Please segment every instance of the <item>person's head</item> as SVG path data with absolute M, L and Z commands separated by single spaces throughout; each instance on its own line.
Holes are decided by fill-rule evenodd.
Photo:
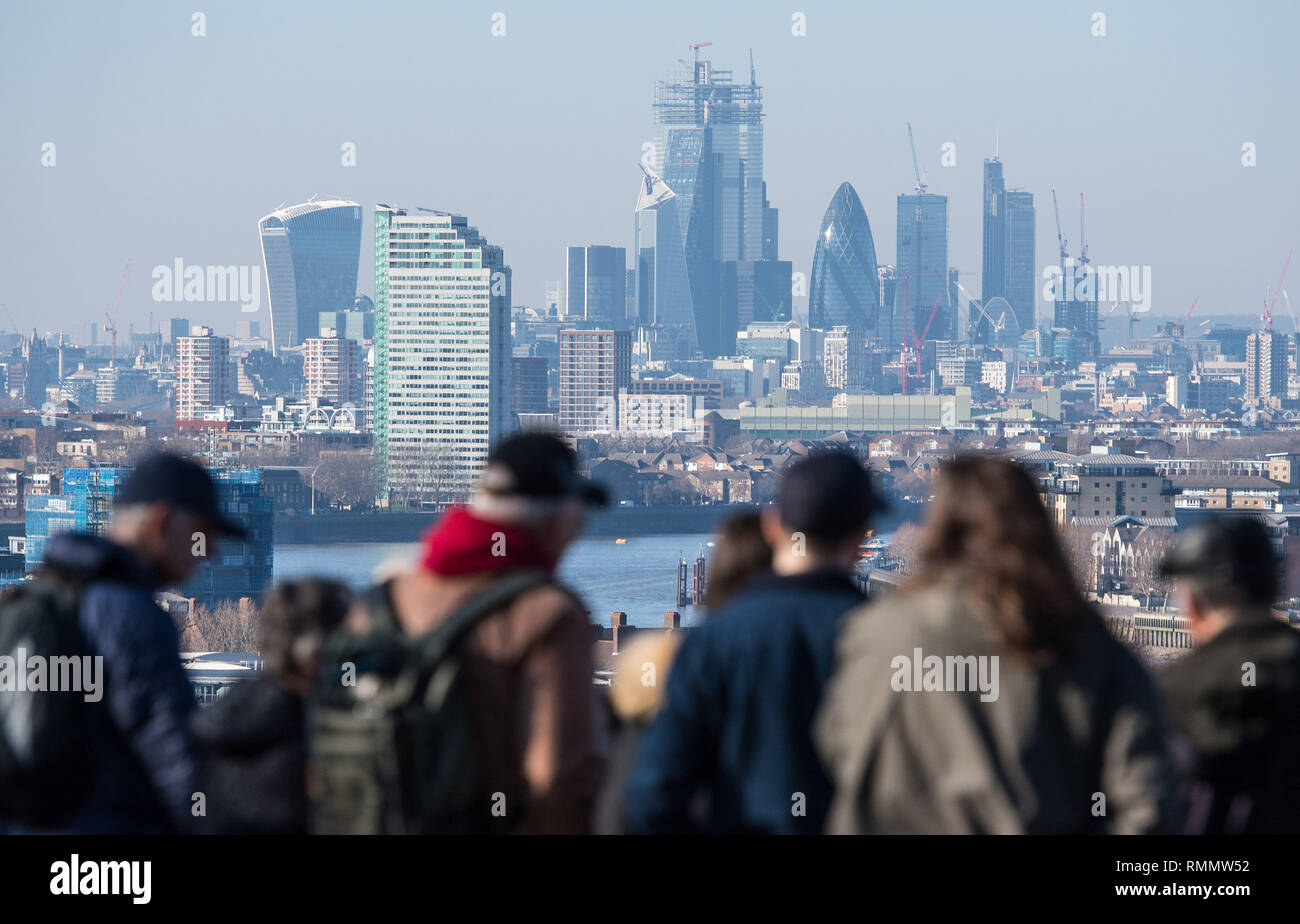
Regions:
M 762 512 L 762 532 L 772 552 L 772 569 L 779 574 L 791 574 L 828 569 L 851 571 L 870 519 L 883 505 L 873 488 L 869 474 L 857 458 L 847 452 L 834 451 L 814 454 L 790 466 L 782 478 L 776 505 Z
M 1244 619 L 1267 617 L 1278 592 L 1277 564 L 1269 537 L 1262 523 L 1254 516 L 1220 516 L 1187 530 L 1162 564 L 1162 574 L 1176 579 L 1178 601 L 1189 622 L 1190 632 L 1198 643 L 1208 641 L 1229 625 Z
M 1094 617 L 1080 594 L 1049 517 L 1030 475 L 1008 460 L 986 457 L 958 457 L 941 468 L 934 496 L 919 538 L 920 568 L 909 585 L 916 590 L 959 579 L 962 595 L 987 619 L 1003 644 L 1014 654 L 1050 658 L 1070 650 L 1086 620 Z
M 243 527 L 220 513 L 214 481 L 202 466 L 190 460 L 166 453 L 154 453 L 140 460 L 116 491 L 113 513 L 108 529 L 108 538 L 132 551 L 148 569 L 159 587 L 182 583 L 192 574 L 202 559 L 217 554 L 218 538 L 223 535 L 243 536 Z
M 343 623 L 351 601 L 351 593 L 342 583 L 320 579 L 309 578 L 277 584 L 268 594 L 262 607 L 257 637 L 266 672 L 288 689 L 305 695 L 319 675 L 323 647 L 328 636 Z
M 579 475 L 574 453 L 554 435 L 541 433 L 523 433 L 505 439 L 490 453 L 478 487 L 469 503 L 470 511 L 487 519 L 529 529 L 546 552 L 556 561 L 582 531 L 588 508 L 607 504 L 607 494 L 601 486 Z
M 763 534 L 761 516 L 757 513 L 746 513 L 733 516 L 724 521 L 716 537 L 714 552 L 709 570 L 706 594 L 706 608 L 713 613 L 758 576 L 772 570 L 772 551 Z

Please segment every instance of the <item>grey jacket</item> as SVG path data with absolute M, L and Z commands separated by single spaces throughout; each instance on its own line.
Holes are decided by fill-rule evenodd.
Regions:
M 840 637 L 836 671 L 815 723 L 815 741 L 836 787 L 827 827 L 830 833 L 1151 833 L 1170 829 L 1172 784 L 1164 721 L 1155 687 L 1137 660 L 1109 635 L 1099 617 L 1089 626 L 1077 653 L 1039 670 L 1005 653 L 988 625 L 968 610 L 958 580 L 937 588 L 900 594 L 851 614 Z

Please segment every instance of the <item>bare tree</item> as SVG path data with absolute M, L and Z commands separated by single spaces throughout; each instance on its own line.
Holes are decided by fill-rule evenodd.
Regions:
M 251 599 L 243 597 L 239 602 L 223 601 L 211 608 L 196 605 L 184 620 L 181 641 L 181 649 L 193 651 L 256 652 L 256 634 L 260 613 Z
M 903 523 L 896 530 L 886 551 L 886 556 L 896 564 L 896 570 L 901 573 L 907 575 L 913 574 L 919 564 L 919 544 L 921 532 L 921 527 L 910 523 Z
M 326 451 L 319 454 L 317 461 L 318 466 L 315 481 L 317 491 L 326 497 L 332 505 L 349 508 L 373 506 L 375 491 L 375 461 L 373 453 L 368 450 L 355 451 Z
M 1171 583 L 1161 572 L 1161 564 L 1175 544 L 1176 540 L 1172 530 L 1148 528 L 1134 540 L 1129 579 L 1129 585 L 1133 590 L 1164 595 L 1171 589 Z
M 1064 554 L 1075 576 L 1077 584 L 1085 591 L 1098 591 L 1098 581 L 1100 546 L 1102 534 L 1095 528 L 1072 523 L 1059 528 L 1058 533 Z

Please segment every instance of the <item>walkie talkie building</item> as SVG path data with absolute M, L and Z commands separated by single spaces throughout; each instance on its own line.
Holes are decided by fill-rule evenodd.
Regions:
M 294 346 L 318 334 L 320 313 L 352 309 L 355 300 L 360 248 L 362 218 L 360 204 L 347 200 L 322 200 L 278 209 L 259 221 L 265 273 L 268 285 L 272 351 Z

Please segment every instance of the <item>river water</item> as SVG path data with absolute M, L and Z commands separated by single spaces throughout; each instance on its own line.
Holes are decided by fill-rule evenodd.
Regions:
M 560 565 L 560 578 L 586 602 L 593 622 L 608 626 L 611 611 L 627 612 L 629 625 L 643 627 L 663 626 L 665 612 L 677 609 L 675 585 L 678 559 L 684 556 L 692 563 L 702 547 L 708 555 L 709 534 L 629 536 L 624 544 L 617 544 L 614 538 L 584 538 L 576 542 Z M 341 580 L 357 589 L 366 586 L 377 567 L 389 562 L 411 563 L 418 551 L 418 543 L 343 543 L 323 545 L 277 544 L 274 550 L 274 576 L 277 581 L 315 575 Z M 701 614 L 698 608 L 687 605 L 681 609 L 683 626 L 693 625 Z

